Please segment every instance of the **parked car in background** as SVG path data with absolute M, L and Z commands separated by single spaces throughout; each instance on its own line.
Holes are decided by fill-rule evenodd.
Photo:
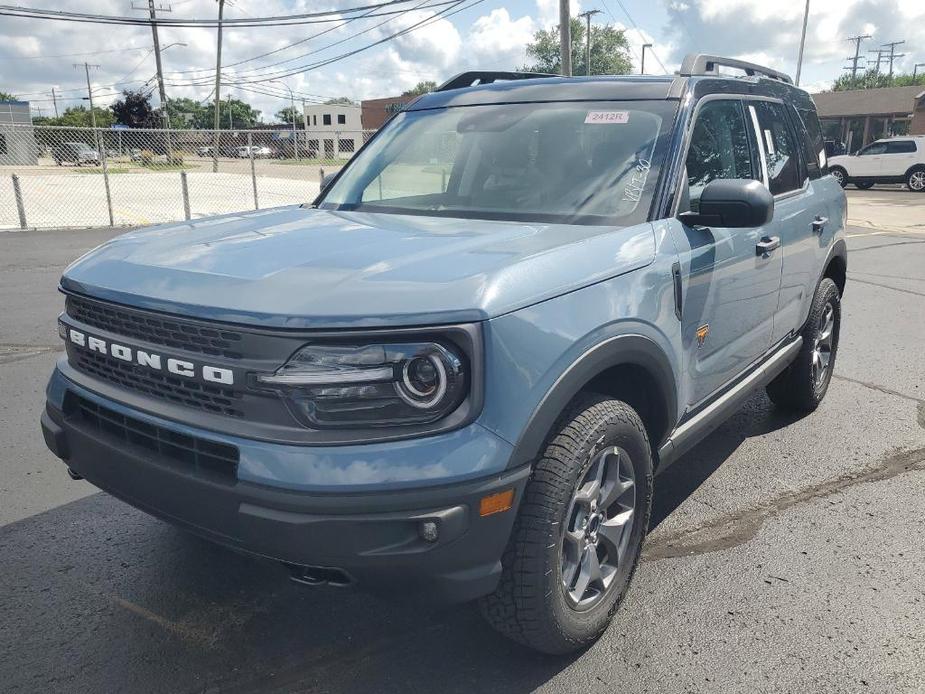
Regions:
M 892 184 L 905 183 L 911 191 L 925 192 L 925 136 L 903 136 L 878 140 L 868 145 L 852 155 L 835 156 L 829 159 L 830 171 L 844 188 L 850 183 L 863 190 L 868 189 L 878 183 Z
M 213 152 L 213 146 L 199 146 L 196 151 L 198 156 L 203 157 L 211 156 Z
M 268 158 L 273 156 L 273 150 L 266 146 L 242 146 L 236 148 L 235 156 L 239 158 L 249 158 L 252 156 L 255 158 Z
M 92 165 L 100 165 L 101 159 L 99 152 L 84 142 L 65 142 L 52 148 L 52 155 L 56 164 L 60 166 L 65 162 L 80 166 L 85 164 Z

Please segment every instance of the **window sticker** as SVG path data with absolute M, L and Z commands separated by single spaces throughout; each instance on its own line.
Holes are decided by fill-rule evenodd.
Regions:
M 624 124 L 629 122 L 629 111 L 589 111 L 584 121 L 585 124 Z
M 765 129 L 764 134 L 768 153 L 771 157 L 775 155 L 775 150 L 772 133 L 769 129 Z

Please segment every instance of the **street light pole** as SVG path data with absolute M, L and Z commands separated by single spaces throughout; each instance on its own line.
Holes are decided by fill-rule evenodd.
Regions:
M 579 14 L 578 16 L 586 19 L 587 24 L 586 47 L 586 75 L 590 76 L 592 74 L 591 69 L 591 17 L 602 12 L 599 10 L 594 10 L 590 10 Z
M 651 48 L 653 44 L 649 43 L 642 44 L 641 61 L 641 67 L 640 74 L 645 75 L 645 58 L 646 48 Z
M 289 85 L 279 80 L 270 80 L 270 83 L 276 83 L 282 85 L 288 90 L 290 95 L 291 123 L 291 130 L 293 138 L 294 157 L 297 161 L 299 157 L 298 140 L 298 136 L 296 126 L 296 111 L 293 91 Z
M 219 122 L 221 71 L 222 31 L 222 21 L 224 4 L 225 0 L 218 0 L 218 6 L 217 47 L 214 104 L 214 134 L 213 157 L 213 173 L 217 173 L 218 167 L 218 155 L 220 143 L 219 136 Z
M 810 4 L 810 0 L 806 0 L 803 20 L 801 38 L 800 42 L 797 67 L 795 81 L 795 85 L 799 87 L 803 59 L 805 42 Z

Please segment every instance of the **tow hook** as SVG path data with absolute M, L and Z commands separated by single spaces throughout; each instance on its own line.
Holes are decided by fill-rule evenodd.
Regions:
M 327 585 L 337 587 L 344 587 L 353 583 L 353 579 L 343 570 L 333 567 L 304 566 L 289 564 L 285 564 L 290 572 L 290 579 L 297 583 L 314 587 Z
M 77 481 L 85 479 L 73 470 L 69 465 L 66 470 L 68 474 L 71 479 Z

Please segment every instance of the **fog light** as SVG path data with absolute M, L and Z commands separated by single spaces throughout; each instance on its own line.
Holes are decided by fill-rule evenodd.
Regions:
M 513 506 L 514 492 L 513 488 L 505 491 L 493 494 L 485 497 L 481 499 L 479 512 L 481 517 L 503 512 L 510 509 Z
M 438 526 L 435 521 L 422 521 L 419 525 L 419 534 L 421 538 L 427 542 L 436 542 L 439 535 Z

